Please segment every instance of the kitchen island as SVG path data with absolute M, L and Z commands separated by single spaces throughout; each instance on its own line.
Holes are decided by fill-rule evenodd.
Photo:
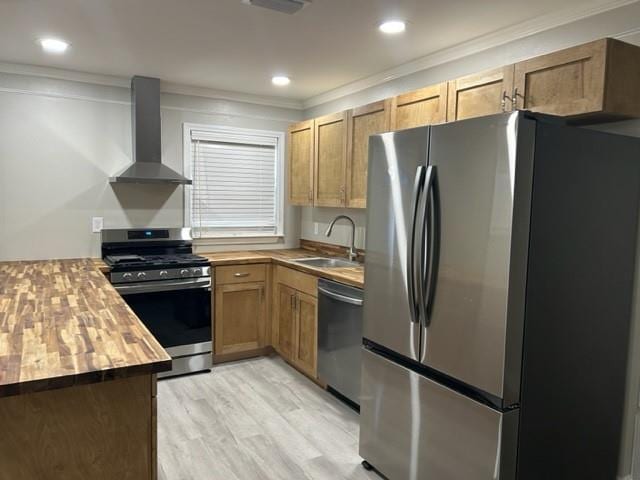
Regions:
M 110 284 L 91 259 L 0 263 L 0 422 L 3 426 L 3 434 L 0 438 L 0 479 L 153 479 L 156 475 L 156 423 L 155 374 L 170 369 L 171 359 Z

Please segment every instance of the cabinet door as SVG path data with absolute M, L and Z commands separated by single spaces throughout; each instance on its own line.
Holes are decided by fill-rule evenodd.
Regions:
M 317 378 L 317 299 L 307 294 L 300 292 L 296 292 L 296 303 L 294 353 L 292 360 L 295 365 L 312 378 Z
M 315 189 L 314 206 L 344 206 L 346 202 L 345 180 L 346 171 L 348 116 L 347 112 L 340 112 L 315 119 L 315 148 L 314 152 L 315 170 Z
M 220 285 L 215 288 L 215 316 L 214 323 L 215 339 L 215 354 L 221 354 L 248 351 L 264 346 L 264 337 L 266 305 L 265 298 L 265 282 L 260 282 L 251 283 Z
M 503 111 L 510 111 L 514 107 L 509 99 L 513 91 L 513 81 L 514 65 L 504 67 L 467 76 L 448 82 L 448 106 L 447 121 L 453 121 L 494 114 Z
M 400 95 L 392 99 L 391 118 L 391 130 L 398 130 L 433 124 L 443 123 L 447 120 L 446 116 L 447 96 L 447 82 L 427 87 L 408 93 Z
M 293 351 L 295 320 L 295 314 L 296 290 L 279 283 L 277 286 L 277 296 L 276 300 L 277 306 L 276 310 L 277 326 L 277 342 L 276 346 L 279 353 L 286 359 L 291 360 Z
M 601 111 L 603 108 L 605 73 L 606 39 L 597 41 L 526 60 L 515 65 L 514 83 L 517 90 L 517 108 L 565 116 L 577 115 Z
M 295 205 L 312 205 L 313 201 L 313 153 L 314 143 L 313 139 L 314 133 L 314 124 L 313 119 L 295 124 L 289 127 L 288 135 L 289 137 L 289 155 L 288 170 L 289 202 Z
M 347 208 L 366 208 L 367 181 L 369 136 L 387 131 L 390 127 L 390 118 L 391 100 L 385 100 L 361 107 L 352 110 L 350 117 L 350 139 L 347 166 Z

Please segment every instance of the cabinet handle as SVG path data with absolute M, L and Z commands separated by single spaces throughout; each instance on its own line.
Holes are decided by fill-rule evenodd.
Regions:
M 295 311 L 296 307 L 295 306 L 295 295 L 291 295 L 290 297 L 291 309 Z
M 263 287 L 260 287 L 259 290 L 259 303 L 262 303 L 263 301 Z
M 512 97 L 512 111 L 514 111 L 518 109 L 518 95 L 519 95 L 517 87 L 514 87 Z
M 308 195 L 308 200 L 312 201 L 313 199 L 313 194 L 312 190 L 309 190 Z
M 511 109 L 512 111 L 514 107 L 515 97 L 510 97 L 506 94 L 508 93 L 504 89 L 501 101 L 501 106 L 502 112 L 506 112 L 507 111 L 506 104 L 507 101 L 511 103 L 512 107 Z
M 237 278 L 241 277 L 245 277 L 249 276 L 249 273 L 243 272 L 236 272 L 238 273 L 234 273 L 234 277 L 238 277 Z

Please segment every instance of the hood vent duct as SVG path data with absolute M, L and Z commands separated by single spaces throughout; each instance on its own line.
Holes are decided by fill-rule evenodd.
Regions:
M 242 3 L 269 9 L 279 12 L 288 14 L 292 14 L 296 13 L 312 1 L 310 0 L 242 0 Z
M 131 84 L 133 163 L 118 174 L 110 178 L 110 183 L 133 183 L 190 184 L 193 182 L 161 163 L 161 129 L 160 106 L 160 80 L 156 78 L 133 76 Z

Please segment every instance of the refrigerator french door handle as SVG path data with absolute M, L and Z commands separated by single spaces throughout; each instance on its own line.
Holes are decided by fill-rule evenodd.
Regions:
M 407 279 L 407 290 L 408 300 L 411 317 L 410 319 L 412 323 L 417 323 L 420 321 L 419 316 L 419 312 L 416 307 L 415 289 L 416 291 L 415 278 L 416 270 L 415 241 L 418 219 L 419 203 L 424 186 L 426 167 L 420 165 L 416 170 L 415 178 L 412 196 L 412 211 L 410 233 L 407 248 L 406 273 Z
M 429 193 L 433 179 L 435 166 L 428 166 L 425 170 L 425 175 L 423 191 L 424 205 L 421 211 L 423 212 L 420 230 L 419 244 L 420 248 L 416 270 L 418 274 L 417 288 L 418 296 L 417 300 L 418 306 L 419 322 L 422 327 L 426 327 L 427 323 L 426 292 L 426 284 L 425 280 L 428 273 L 429 261 L 429 256 L 428 245 L 431 237 L 430 224 L 428 215 L 429 201 Z
M 437 171 L 435 165 L 430 165 L 427 170 L 425 184 L 425 214 L 426 218 L 425 222 L 426 226 L 425 231 L 426 235 L 422 242 L 424 246 L 423 251 L 425 256 L 420 263 L 423 265 L 423 279 L 420 286 L 422 298 L 421 303 L 424 307 L 424 311 L 422 316 L 423 327 L 427 328 L 430 324 L 432 304 L 435 292 L 437 268 L 438 266 L 440 242 L 440 224 L 439 201 L 437 182 Z

